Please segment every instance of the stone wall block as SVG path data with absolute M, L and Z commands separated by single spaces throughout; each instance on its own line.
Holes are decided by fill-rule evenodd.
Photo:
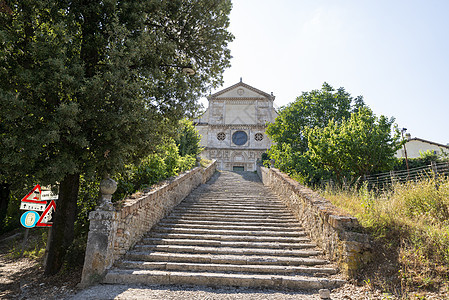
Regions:
M 327 258 L 338 263 L 341 269 L 346 275 L 350 277 L 355 275 L 360 264 L 369 260 L 371 256 L 371 247 L 368 235 L 359 232 L 362 231 L 357 219 L 341 212 L 327 200 L 321 197 L 311 190 L 301 185 L 292 179 L 287 175 L 274 168 L 268 169 L 260 166 L 257 171 L 264 185 L 269 186 L 281 199 L 292 212 L 301 224 L 309 233 L 311 238 L 318 246 L 322 248 Z
M 173 208 L 177 205 L 196 187 L 210 179 L 216 170 L 216 161 L 213 161 L 210 165 L 205 168 L 198 167 L 182 174 L 175 178 L 169 183 L 162 186 L 136 199 L 130 198 L 125 200 L 122 208 L 118 211 L 104 211 L 97 209 L 89 214 L 90 224 L 88 240 L 88 244 L 83 271 L 82 279 L 80 286 L 86 286 L 98 281 L 103 277 L 107 269 L 111 267 L 114 262 L 122 256 L 142 238 L 146 232 L 150 230 L 159 220 L 170 213 Z
M 84 265 L 83 269 L 82 278 L 80 285 L 85 286 L 100 280 L 105 273 L 107 269 L 111 267 L 114 261 L 114 247 L 116 244 L 116 233 L 120 214 L 114 211 L 101 211 L 97 210 L 90 213 L 89 216 L 90 224 Z

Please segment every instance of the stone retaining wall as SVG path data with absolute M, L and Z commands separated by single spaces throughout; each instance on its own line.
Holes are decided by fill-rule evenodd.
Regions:
M 371 247 L 368 235 L 359 232 L 362 231 L 357 219 L 340 211 L 327 200 L 321 197 L 316 193 L 302 185 L 277 169 L 272 168 L 258 167 L 258 174 L 264 185 L 269 186 L 281 199 L 293 213 L 304 229 L 308 231 L 312 240 L 321 248 L 323 249 L 327 258 L 338 263 L 339 267 L 347 276 L 351 277 L 355 275 L 360 264 L 370 259 L 371 255 Z
M 121 208 L 111 211 L 106 211 L 99 208 L 89 214 L 90 225 L 86 252 L 81 283 L 80 286 L 84 287 L 100 280 L 115 261 L 123 255 L 139 241 L 143 236 L 147 232 L 164 217 L 170 213 L 172 209 L 182 201 L 190 192 L 201 184 L 206 182 L 215 173 L 216 167 L 216 161 L 213 161 L 207 168 L 197 167 L 178 176 L 152 191 L 144 193 L 137 194 L 125 200 Z

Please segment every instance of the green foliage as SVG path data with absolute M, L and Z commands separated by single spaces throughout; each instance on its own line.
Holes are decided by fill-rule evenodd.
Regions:
M 230 65 L 230 52 L 226 45 L 234 38 L 228 31 L 231 2 L 227 0 L 175 1 L 131 1 L 95 2 L 35 1 L 25 0 L 11 6 L 13 14 L 0 13 L 0 132 L 2 143 L 0 149 L 0 167 L 9 182 L 16 174 L 33 174 L 44 185 L 62 181 L 67 174 L 89 172 L 94 169 L 100 173 L 118 171 L 127 163 L 134 162 L 154 151 L 161 137 L 173 134 L 179 119 L 197 111 L 196 100 L 221 83 L 223 70 Z M 182 71 L 182 66 L 191 65 L 196 71 L 195 76 L 186 76 Z
M 10 191 L 8 198 L 8 204 L 5 218 L 2 220 L 0 220 L 0 234 L 13 230 L 13 229 L 23 227 L 20 223 L 20 215 L 25 212 L 19 209 L 20 207 L 20 200 L 38 183 L 33 176 L 25 176 L 21 177 L 17 177 L 13 183 L 9 185 Z
M 135 192 L 149 187 L 163 180 L 195 167 L 197 158 L 191 155 L 180 156 L 175 142 L 171 139 L 168 139 L 164 144 L 157 147 L 156 151 L 145 158 L 138 164 L 128 165 L 124 171 L 116 175 L 115 179 L 118 183 L 117 191 L 114 193 L 113 198 L 115 201 L 123 199 L 127 196 Z
M 308 148 L 307 136 L 303 130 L 307 127 L 313 128 L 326 126 L 331 119 L 338 122 L 345 118 L 349 118 L 351 111 L 351 104 L 354 99 L 342 87 L 337 90 L 325 82 L 322 86 L 321 90 L 314 90 L 310 92 L 305 92 L 293 102 L 280 109 L 279 114 L 274 123 L 268 125 L 267 133 L 273 141 L 279 144 L 284 143 L 289 144 L 295 152 L 306 152 Z M 357 97 L 354 105 L 354 109 L 364 105 L 363 97 Z
M 187 156 L 181 156 L 179 159 L 178 163 L 179 167 L 179 173 L 187 171 L 193 168 L 197 165 L 197 159 L 195 156 L 189 155 L 185 155 Z
M 356 112 L 365 106 L 363 97 L 359 96 L 354 99 L 344 88 L 335 89 L 327 83 L 323 83 L 321 90 L 314 90 L 310 92 L 305 92 L 292 103 L 280 109 L 279 114 L 274 123 L 268 125 L 267 133 L 274 143 L 268 152 L 269 156 L 275 160 L 275 165 L 281 170 L 290 174 L 300 182 L 313 185 L 318 183 L 322 179 L 330 178 L 331 174 L 328 169 L 313 164 L 308 153 L 309 148 L 308 141 L 307 128 L 322 128 L 328 125 L 329 121 L 332 120 L 337 124 L 341 123 L 344 119 L 349 119 L 352 112 Z
M 111 174 L 122 170 L 125 165 L 134 163 L 154 152 L 158 144 L 168 136 L 174 136 L 178 120 L 195 113 L 198 107 L 196 100 L 222 82 L 222 73 L 230 64 L 230 51 L 226 46 L 234 37 L 228 32 L 229 16 L 232 5 L 230 0 L 96 1 L 24 1 L 6 1 L 12 13 L 0 12 L 0 177 L 1 183 L 12 184 L 19 180 L 22 185 L 27 182 L 21 179 L 33 175 L 41 185 L 60 184 L 60 197 L 55 217 L 54 235 L 59 244 L 57 251 L 62 254 L 73 235 L 73 217 L 80 174 Z M 196 72 L 195 76 L 186 76 L 181 70 L 189 64 Z M 50 260 L 60 262 L 63 258 L 52 255 Z M 164 162 L 173 167 L 176 163 L 168 159 Z
M 196 156 L 200 154 L 202 150 L 200 146 L 201 137 L 192 122 L 186 119 L 182 119 L 180 123 L 176 140 L 176 144 L 179 150 L 179 154 L 182 156 L 189 155 Z
M 420 157 L 418 158 L 408 158 L 408 164 L 410 169 L 429 166 L 432 162 L 436 162 L 447 161 L 447 159 L 444 153 L 440 156 L 436 154 L 433 151 L 429 150 L 424 152 L 420 152 Z M 394 172 L 395 171 L 399 171 L 406 170 L 406 162 L 405 158 L 397 158 L 393 167 Z
M 275 159 L 275 166 L 287 173 L 291 175 L 294 179 L 303 184 L 313 185 L 318 184 L 321 179 L 328 179 L 330 175 L 325 169 L 314 167 L 307 152 L 305 153 L 293 151 L 291 145 L 287 143 L 279 144 L 272 145 L 270 149 L 269 148 L 270 158 Z
M 376 117 L 372 111 L 366 107 L 361 107 L 357 113 L 352 113 L 350 119 L 343 119 L 340 123 L 330 119 L 327 126 L 323 128 L 318 127 L 306 129 L 309 150 L 308 154 L 313 163 L 317 168 L 322 167 L 336 175 L 337 181 L 341 184 L 344 177 L 355 178 L 375 172 L 385 171 L 389 169 L 393 166 L 395 160 L 394 155 L 401 146 L 399 130 L 395 129 L 395 135 L 391 137 L 392 126 L 395 119 L 389 119 L 384 116 Z
M 265 152 L 263 153 L 262 153 L 260 162 L 263 166 L 268 167 L 270 167 L 271 163 L 271 159 L 269 155 L 267 155 L 269 154 Z
M 99 189 L 99 185 L 101 180 L 100 177 L 95 174 L 91 174 L 89 175 L 85 174 L 80 177 L 80 185 L 77 204 L 77 216 L 74 227 L 76 237 L 82 237 L 87 236 L 89 229 L 89 222 L 88 217 L 90 212 L 95 209 L 96 205 L 98 204 L 98 200 L 100 196 Z

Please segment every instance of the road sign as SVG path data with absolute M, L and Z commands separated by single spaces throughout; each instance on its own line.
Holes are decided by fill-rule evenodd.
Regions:
M 41 202 L 41 188 L 39 184 L 38 184 L 20 201 L 23 201 L 33 203 L 37 203 Z
M 57 200 L 58 198 L 58 194 L 55 194 L 51 191 L 42 191 L 41 194 L 41 199 L 42 201 Z
M 20 209 L 24 210 L 43 211 L 44 211 L 46 206 L 47 206 L 47 202 L 41 200 L 41 188 L 39 184 L 37 184 L 23 199 L 22 197 Z
M 58 197 L 58 195 L 54 194 L 50 191 L 42 191 L 40 186 L 38 183 L 21 201 L 20 209 L 27 210 L 21 217 L 21 223 L 24 227 L 28 228 L 37 227 L 51 227 L 53 223 L 52 221 L 53 217 L 56 207 L 55 201 Z M 43 212 L 41 216 L 36 212 Z
M 43 211 L 44 211 L 47 205 L 47 203 L 48 202 L 44 201 L 37 203 L 33 203 L 22 201 L 21 204 L 20 209 L 23 210 Z
M 20 220 L 22 225 L 27 228 L 31 228 L 35 227 L 36 223 L 37 223 L 39 218 L 39 214 L 37 212 L 33 211 L 28 211 L 23 214 L 22 215 Z
M 52 221 L 54 210 L 55 212 L 56 206 L 54 200 L 51 200 L 50 204 L 47 207 L 37 222 L 35 226 L 38 227 L 51 227 L 53 223 Z

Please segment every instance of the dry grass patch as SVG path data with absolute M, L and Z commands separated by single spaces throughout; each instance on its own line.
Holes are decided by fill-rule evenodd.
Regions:
M 374 264 L 387 265 L 386 267 L 365 266 L 365 273 L 362 269 L 362 281 L 375 285 L 398 296 L 406 298 L 421 297 L 421 292 L 435 292 L 447 296 L 449 273 L 449 178 L 422 178 L 419 182 L 398 183 L 393 185 L 389 191 L 369 191 L 365 185 L 358 189 L 343 189 L 326 188 L 321 194 L 339 208 L 358 218 L 359 222 L 373 237 L 377 244 Z

